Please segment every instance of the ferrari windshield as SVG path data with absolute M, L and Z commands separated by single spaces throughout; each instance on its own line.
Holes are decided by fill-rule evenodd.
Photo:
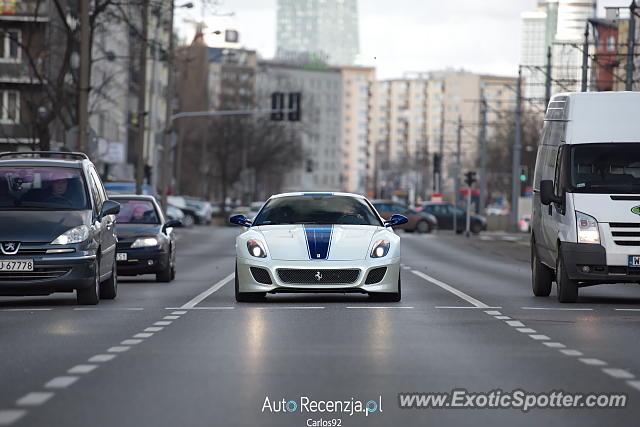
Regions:
M 640 143 L 607 143 L 605 144 L 578 144 L 571 148 L 571 191 L 575 192 L 598 193 L 637 193 L 640 189 Z
M 348 196 L 328 195 L 301 195 L 283 197 L 272 199 L 267 202 L 254 221 L 254 225 L 307 224 L 341 224 L 382 226 L 381 221 L 367 202 L 362 199 Z

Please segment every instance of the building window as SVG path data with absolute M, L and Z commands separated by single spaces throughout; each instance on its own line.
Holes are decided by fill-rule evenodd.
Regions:
M 21 54 L 20 44 L 21 40 L 21 34 L 20 30 L 12 29 L 0 32 L 0 60 L 11 61 L 16 61 L 20 60 Z
M 607 39 L 607 51 L 611 52 L 616 50 L 616 41 L 614 36 L 609 36 Z
M 11 124 L 15 124 L 19 123 L 20 119 L 20 96 L 19 92 L 15 91 L 0 91 L 0 123 Z

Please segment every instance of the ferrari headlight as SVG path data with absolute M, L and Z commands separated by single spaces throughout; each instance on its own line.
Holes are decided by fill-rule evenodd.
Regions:
M 247 240 L 247 248 L 250 254 L 255 257 L 262 258 L 266 258 L 266 252 L 261 242 L 257 240 Z
M 387 240 L 382 240 L 377 242 L 374 246 L 372 251 L 370 255 L 373 258 L 380 258 L 386 256 L 388 253 L 390 248 L 390 244 Z
M 136 248 L 151 247 L 158 246 L 159 242 L 157 238 L 153 237 L 147 237 L 145 238 L 139 238 L 134 241 L 131 246 L 131 248 Z
M 80 243 L 88 239 L 89 235 L 89 227 L 86 225 L 82 225 L 68 230 L 64 233 L 60 235 L 54 240 L 50 243 L 53 245 L 65 245 L 69 244 Z
M 583 243 L 600 244 L 600 238 L 597 220 L 590 216 L 580 212 L 576 212 L 577 236 L 578 243 Z

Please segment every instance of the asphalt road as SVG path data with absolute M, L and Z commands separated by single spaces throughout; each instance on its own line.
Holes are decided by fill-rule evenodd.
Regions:
M 403 234 L 403 300 L 399 303 L 377 303 L 362 295 L 276 295 L 261 303 L 237 304 L 233 297 L 234 238 L 239 229 L 209 227 L 180 232 L 177 280 L 170 284 L 157 283 L 150 277 L 121 280 L 117 300 L 101 302 L 98 307 L 77 307 L 73 294 L 26 298 L 0 298 L 0 425 L 34 426 L 307 426 L 310 421 L 340 419 L 340 426 L 441 425 L 539 425 L 588 426 L 636 424 L 640 413 L 640 287 L 633 285 L 608 285 L 583 289 L 577 305 L 559 305 L 554 298 L 534 298 L 530 292 L 527 240 L 497 235 L 467 238 L 459 236 Z M 527 392 L 626 393 L 628 404 L 624 409 L 533 409 L 527 412 L 516 409 L 400 409 L 398 399 L 399 392 L 446 392 L 462 388 L 475 392 L 523 390 Z M 262 411 L 266 401 L 299 400 L 304 397 L 314 400 L 373 400 L 379 407 L 371 413 L 342 414 Z

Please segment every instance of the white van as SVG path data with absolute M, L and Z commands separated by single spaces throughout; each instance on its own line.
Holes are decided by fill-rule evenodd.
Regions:
M 597 93 L 568 93 L 555 95 L 549 103 L 537 156 L 534 183 L 531 248 L 532 285 L 534 296 L 546 296 L 550 295 L 553 279 L 556 283 L 559 302 L 576 302 L 578 295 L 578 288 L 603 283 L 640 282 L 640 92 L 601 92 Z

